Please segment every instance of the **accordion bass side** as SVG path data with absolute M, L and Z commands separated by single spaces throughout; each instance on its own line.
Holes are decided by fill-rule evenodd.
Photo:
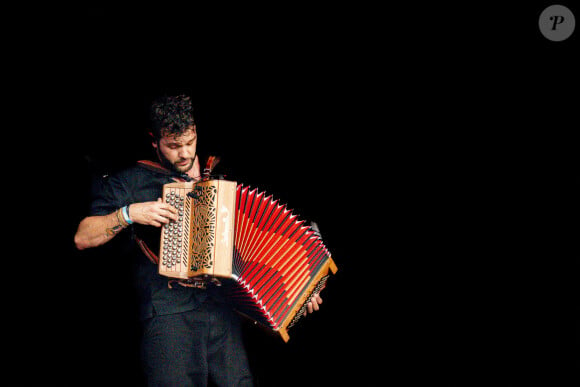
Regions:
M 286 331 L 300 319 L 312 294 L 323 289 L 330 274 L 336 273 L 337 268 L 319 235 L 283 205 L 263 192 L 226 180 L 208 180 L 197 183 L 187 182 L 165 184 L 163 188 L 163 200 L 179 210 L 179 219 L 163 226 L 159 259 L 159 274 L 180 280 L 203 279 L 218 279 L 227 289 L 238 312 L 278 333 L 285 342 L 290 338 Z

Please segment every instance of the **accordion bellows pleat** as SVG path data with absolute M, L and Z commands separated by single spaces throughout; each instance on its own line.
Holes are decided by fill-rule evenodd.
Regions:
M 286 342 L 289 338 L 287 329 L 296 323 L 305 310 L 306 304 L 314 292 L 319 292 L 325 285 L 330 272 L 335 273 L 337 269 L 328 250 L 317 233 L 277 200 L 257 190 L 226 180 L 209 180 L 198 183 L 171 183 L 164 186 L 164 201 L 173 205 L 180 211 L 180 220 L 165 226 L 162 234 L 159 273 L 168 277 L 184 279 L 199 278 L 219 278 L 228 289 L 237 310 L 242 314 L 278 333 Z

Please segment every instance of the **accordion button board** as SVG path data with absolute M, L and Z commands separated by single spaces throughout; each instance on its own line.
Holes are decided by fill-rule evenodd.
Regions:
M 178 212 L 179 217 L 177 221 L 171 221 L 170 223 L 163 226 L 163 232 L 166 242 L 163 247 L 161 256 L 162 264 L 166 266 L 169 269 L 177 265 L 177 261 L 181 259 L 184 249 L 182 244 L 183 240 L 183 223 L 184 205 L 185 197 L 182 192 L 172 190 L 166 193 L 165 201 L 175 207 Z

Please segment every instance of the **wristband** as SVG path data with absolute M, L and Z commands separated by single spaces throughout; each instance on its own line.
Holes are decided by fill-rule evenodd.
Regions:
M 129 225 L 133 223 L 134 222 L 130 219 L 128 211 L 128 206 L 124 206 L 122 209 L 122 214 L 124 219 Z

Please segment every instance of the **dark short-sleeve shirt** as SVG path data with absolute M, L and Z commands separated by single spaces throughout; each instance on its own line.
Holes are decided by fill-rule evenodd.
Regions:
M 158 254 L 159 250 L 161 228 L 152 226 L 139 225 L 134 223 L 120 233 L 130 233 L 130 246 L 127 250 L 132 255 L 135 262 L 135 274 L 134 278 L 137 294 L 140 300 L 140 319 L 146 319 L 155 315 L 163 315 L 177 313 L 195 309 L 210 294 L 214 299 L 220 300 L 224 297 L 215 289 L 211 287 L 207 290 L 185 287 L 175 284 L 168 286 L 170 278 L 162 276 L 158 273 L 158 266 L 151 261 L 140 249 L 135 242 L 135 237 L 143 240 L 152 251 Z M 173 178 L 179 176 L 146 168 L 141 165 L 137 165 L 109 176 L 104 177 L 93 189 L 93 198 L 90 209 L 90 215 L 107 215 L 126 205 L 140 202 L 155 201 L 162 196 L 163 184 L 175 182 Z

